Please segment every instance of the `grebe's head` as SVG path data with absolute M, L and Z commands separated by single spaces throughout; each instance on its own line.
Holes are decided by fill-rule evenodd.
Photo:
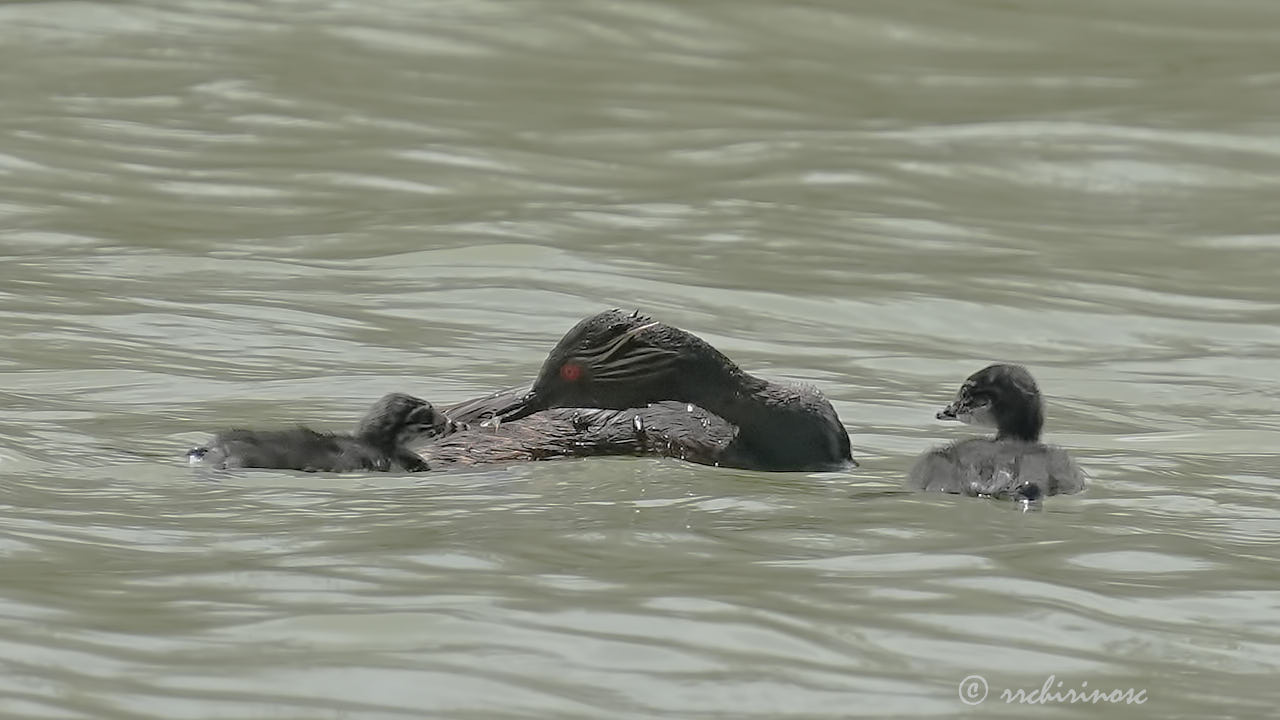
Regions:
M 413 396 L 401 393 L 391 393 L 382 397 L 371 407 L 357 427 L 356 434 L 362 439 L 379 446 L 390 446 L 404 443 L 413 438 L 445 434 L 453 430 L 453 425 L 443 413 L 435 409 L 429 402 Z
M 1032 441 L 1038 440 L 1043 424 L 1043 401 L 1034 379 L 1024 367 L 1011 364 L 993 364 L 973 374 L 961 385 L 953 401 L 936 415 L 938 419 L 948 419 L 996 429 L 998 438 L 1006 437 Z
M 652 402 L 675 400 L 696 403 L 706 393 L 722 391 L 741 372 L 728 358 L 694 335 L 634 312 L 630 313 L 615 309 L 603 312 L 581 321 L 564 336 L 548 355 L 529 393 L 497 415 L 503 420 L 514 420 L 545 409 L 557 407 L 588 407 L 621 409 L 644 406 Z

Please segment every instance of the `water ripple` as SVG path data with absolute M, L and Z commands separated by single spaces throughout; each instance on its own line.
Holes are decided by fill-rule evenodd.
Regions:
M 1264 689 L 1280 664 L 1273 542 L 1280 533 L 1276 455 L 1280 298 L 1275 291 L 1278 75 L 1257 65 L 1271 50 L 1278 5 L 1088 1 L 1054 8 L 963 4 L 727 3 L 278 2 L 9 3 L 0 9 L 6 107 L 0 157 L 0 557 L 0 695 L 12 717 L 638 717 L 742 718 L 957 715 L 957 683 L 975 672 L 999 689 L 1040 686 L 1050 674 L 1075 686 L 1147 688 L 1156 714 L 1260 716 L 1272 710 Z M 754 372 L 821 385 L 849 426 L 861 467 L 856 473 L 766 475 L 625 457 L 412 476 L 194 473 L 180 453 L 215 429 L 240 424 L 347 428 L 372 398 L 395 388 L 447 402 L 527 380 L 565 327 L 602 306 L 638 307 L 699 333 Z M 1070 447 L 1092 478 L 1090 491 L 1029 513 L 1001 503 L 901 493 L 902 475 L 918 451 L 970 433 L 932 420 L 966 374 L 997 358 L 1030 364 L 1048 398 L 1048 439 Z

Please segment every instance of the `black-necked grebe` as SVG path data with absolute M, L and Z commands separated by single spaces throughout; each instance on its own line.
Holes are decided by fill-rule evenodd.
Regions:
M 995 438 L 970 438 L 928 451 L 919 458 L 910 472 L 907 487 L 922 490 L 1028 500 L 1036 500 L 1049 495 L 1078 493 L 1086 486 L 1084 474 L 1065 450 L 1039 442 L 1044 420 L 1043 402 L 1037 385 L 1029 372 L 1019 365 L 994 364 L 971 375 L 959 389 L 952 403 L 937 414 L 938 419 L 949 419 L 997 429 Z
M 445 411 L 451 420 L 468 423 L 501 423 L 494 436 L 507 432 L 529 436 L 522 444 L 537 447 L 540 431 L 568 432 L 575 412 L 581 419 L 583 407 L 627 412 L 591 415 L 602 423 L 594 431 L 577 437 L 577 453 L 559 443 L 547 446 L 549 456 L 611 454 L 609 437 L 622 440 L 628 426 L 665 427 L 673 453 L 698 462 L 771 471 L 833 469 L 854 465 L 848 435 L 831 404 L 811 386 L 782 384 L 751 376 L 698 336 L 638 314 L 613 309 L 585 319 L 572 328 L 550 352 L 531 388 L 512 389 L 457 405 Z M 662 432 L 641 437 L 647 447 L 661 447 Z M 707 420 L 705 437 L 687 418 L 698 415 Z M 462 443 L 476 428 L 448 441 Z M 433 459 L 429 447 L 419 450 L 429 460 Z M 632 448 L 638 441 L 627 440 L 621 444 Z
M 234 429 L 218 433 L 207 445 L 190 450 L 187 455 L 191 463 L 220 468 L 266 468 L 340 472 L 401 470 L 409 472 L 427 471 L 428 465 L 419 456 L 405 447 L 406 442 L 447 432 L 451 427 L 447 418 L 426 401 L 401 393 L 391 393 L 379 399 L 360 422 L 354 435 L 318 432 L 305 427 L 277 430 L 256 430 Z

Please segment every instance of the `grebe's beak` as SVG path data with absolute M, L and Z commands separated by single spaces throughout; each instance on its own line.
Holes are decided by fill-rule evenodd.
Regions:
M 510 404 L 495 410 L 493 417 L 501 422 L 506 422 L 521 419 L 540 411 L 549 409 L 550 404 L 544 401 L 538 393 L 532 391 L 520 397 Z

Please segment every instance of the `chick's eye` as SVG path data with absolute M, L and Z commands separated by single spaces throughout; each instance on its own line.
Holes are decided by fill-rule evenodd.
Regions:
M 575 382 L 582 378 L 583 370 L 581 364 L 570 362 L 561 366 L 559 374 L 562 379 L 568 382 Z

